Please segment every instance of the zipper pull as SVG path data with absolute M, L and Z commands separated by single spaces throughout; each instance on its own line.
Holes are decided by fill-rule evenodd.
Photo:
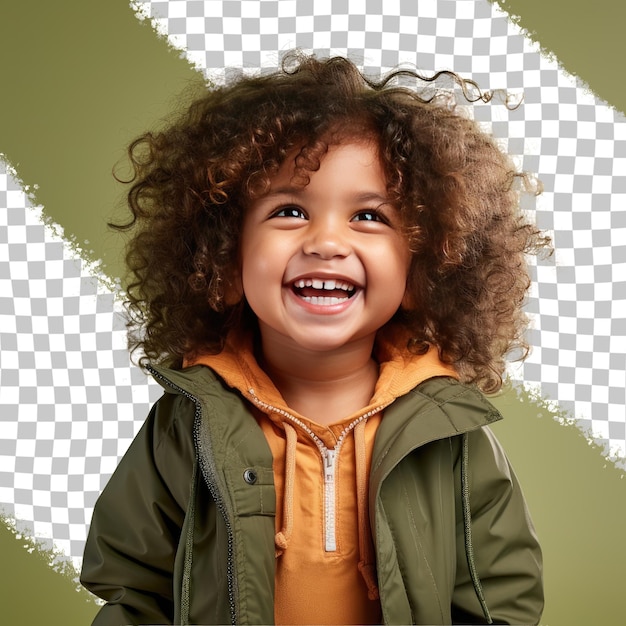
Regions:
M 326 450 L 324 458 L 325 484 L 334 483 L 335 475 L 335 456 L 336 454 L 334 449 L 330 450 Z

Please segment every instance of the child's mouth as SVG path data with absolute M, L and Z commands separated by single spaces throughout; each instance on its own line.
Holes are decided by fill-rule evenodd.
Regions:
M 341 303 L 352 297 L 356 292 L 356 286 L 344 280 L 333 279 L 304 278 L 295 281 L 292 286 L 294 293 L 303 300 L 311 304 L 328 306 Z

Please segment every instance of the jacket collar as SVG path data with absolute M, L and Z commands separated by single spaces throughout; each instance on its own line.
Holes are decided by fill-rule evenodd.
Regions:
M 377 433 L 371 472 L 372 483 L 380 483 L 396 464 L 415 449 L 435 441 L 464 434 L 499 421 L 502 417 L 500 413 L 477 388 L 446 378 L 438 377 L 423 382 L 393 404 L 386 412 Z
M 414 355 L 406 349 L 406 338 L 400 329 L 389 329 L 378 337 L 375 354 L 381 365 L 381 374 L 371 403 L 363 412 L 377 406 L 388 405 L 377 436 L 374 459 L 380 454 L 384 457 L 392 446 L 401 456 L 413 449 L 429 442 L 471 431 L 501 419 L 500 413 L 476 388 L 458 382 L 458 376 L 453 368 L 439 361 L 436 348 L 431 348 L 425 355 Z M 179 370 L 157 367 L 149 368 L 157 381 L 168 390 L 188 395 L 201 402 L 208 392 L 222 394 L 224 385 L 238 391 L 245 398 L 250 399 L 250 388 L 268 404 L 290 411 L 276 388 L 254 358 L 252 335 L 229 336 L 223 351 L 215 355 L 202 355 Z

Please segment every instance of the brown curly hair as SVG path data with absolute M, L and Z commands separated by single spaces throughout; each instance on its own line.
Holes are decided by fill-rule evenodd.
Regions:
M 128 198 L 132 219 L 114 228 L 136 230 L 126 252 L 130 276 L 127 286 L 129 345 L 142 350 L 141 364 L 148 360 L 179 367 L 184 356 L 220 351 L 229 329 L 255 321 L 249 309 L 233 287 L 239 261 L 239 235 L 246 204 L 268 190 L 271 179 L 290 152 L 299 149 L 295 163 L 305 185 L 331 143 L 367 136 L 376 142 L 387 179 L 391 199 L 399 209 L 413 256 L 406 293 L 414 306 L 405 307 L 394 317 L 409 329 L 411 350 L 422 353 L 431 343 L 438 347 L 442 361 L 454 364 L 464 381 L 475 383 L 487 392 L 501 387 L 506 355 L 519 349 L 524 357 L 528 348 L 523 336 L 527 321 L 521 309 L 530 282 L 524 256 L 547 245 L 547 239 L 520 215 L 518 207 L 525 180 L 492 138 L 459 111 L 433 82 L 447 75 L 469 100 L 490 99 L 472 83 L 446 71 L 429 78 L 401 68 L 378 80 L 362 75 L 353 63 L 341 56 L 321 60 L 295 52 L 286 56 L 280 72 L 241 78 L 228 85 L 211 88 L 162 131 L 143 134 L 130 145 L 128 152 L 133 171 Z

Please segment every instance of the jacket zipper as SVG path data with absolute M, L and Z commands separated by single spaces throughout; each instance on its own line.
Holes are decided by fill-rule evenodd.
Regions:
M 216 485 L 216 470 L 213 463 L 198 455 L 201 470 L 212 497 L 224 520 L 227 537 L 227 579 L 231 624 L 237 624 L 237 614 L 235 598 L 236 578 L 234 571 L 234 535 L 230 517 L 222 496 Z M 195 403 L 195 414 L 193 434 L 196 452 L 200 450 L 200 427 L 202 412 L 201 402 L 193 395 L 174 383 L 148 365 L 148 370 L 154 377 L 163 381 L 171 388 L 191 401 Z
M 264 402 L 257 397 L 254 389 L 250 388 L 248 392 L 255 404 L 264 411 L 278 414 L 295 424 L 309 436 L 319 449 L 323 463 L 324 481 L 324 524 L 325 528 L 324 539 L 324 548 L 326 552 L 333 552 L 337 551 L 336 532 L 336 462 L 343 444 L 347 436 L 358 424 L 383 410 L 389 403 L 378 406 L 357 418 L 343 429 L 334 448 L 329 449 L 317 435 L 301 420 L 284 410 Z

